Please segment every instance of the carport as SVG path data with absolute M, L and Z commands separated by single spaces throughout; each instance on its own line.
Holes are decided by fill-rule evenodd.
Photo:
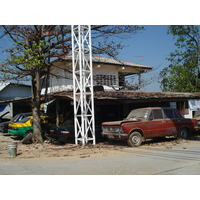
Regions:
M 100 126 L 103 121 L 107 121 L 120 120 L 126 117 L 131 110 L 136 108 L 149 107 L 153 107 L 157 106 L 162 107 L 176 107 L 180 111 L 182 115 L 188 115 L 189 109 L 188 100 L 195 99 L 200 100 L 200 93 L 183 93 L 161 92 L 153 92 L 131 91 L 105 91 L 100 88 L 95 88 L 94 91 L 95 116 L 95 125 Z M 65 118 L 72 117 L 73 120 L 73 91 L 67 91 L 63 92 L 52 94 L 52 98 L 56 98 L 56 111 L 57 115 L 62 114 Z

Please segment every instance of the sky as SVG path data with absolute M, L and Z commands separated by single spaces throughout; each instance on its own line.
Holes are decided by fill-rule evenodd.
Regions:
M 130 46 L 126 47 L 119 53 L 118 58 L 121 60 L 137 63 L 150 66 L 154 69 L 150 72 L 143 74 L 142 73 L 142 78 L 149 78 L 153 75 L 159 75 L 160 71 L 171 63 L 165 59 L 170 56 L 169 55 L 171 51 L 172 53 L 176 48 L 174 44 L 175 40 L 171 34 L 167 34 L 167 25 L 146 25 L 144 26 L 145 30 L 141 31 L 133 36 L 132 38 L 128 40 L 124 43 Z M 153 83 L 146 87 L 141 90 L 145 91 L 161 91 L 159 82 L 153 82 Z

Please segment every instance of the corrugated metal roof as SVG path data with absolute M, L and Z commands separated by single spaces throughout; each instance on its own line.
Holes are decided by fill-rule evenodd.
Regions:
M 95 91 L 94 94 L 94 98 L 97 99 L 101 100 L 105 99 L 124 100 L 145 100 L 145 99 L 149 101 L 153 100 L 153 99 L 157 101 L 159 100 L 166 99 L 170 100 L 171 99 L 183 100 L 196 99 L 200 99 L 200 93 L 187 93 L 167 92 L 151 92 L 133 91 Z M 51 94 L 52 97 L 59 97 L 71 100 L 73 100 L 73 92 L 71 91 L 65 91 L 63 92 L 59 92 Z M 0 104 L 8 103 L 12 102 L 25 101 L 30 101 L 31 99 L 31 97 L 21 97 L 23 98 L 18 98 L 10 100 L 4 101 L 0 101 Z
M 8 81 L 4 81 L 6 82 L 0 82 L 0 91 L 1 91 L 11 83 Z
M 93 63 L 104 64 L 110 64 L 114 65 L 123 66 L 137 68 L 141 68 L 149 70 L 151 70 L 153 67 L 145 65 L 129 62 L 115 59 L 106 57 L 96 56 L 92 56 L 92 59 Z M 72 55 L 68 55 L 64 57 L 61 58 L 65 60 L 70 60 L 71 62 L 72 58 Z M 86 57 L 87 59 L 87 56 Z
M 168 92 L 151 92 L 133 91 L 95 91 L 94 94 L 94 98 L 97 99 L 138 99 L 171 99 L 169 98 L 178 99 L 200 99 L 200 93 L 186 93 Z M 68 98 L 73 99 L 73 92 L 69 92 L 65 91 L 67 92 L 59 92 L 51 95 L 56 96 L 64 97 Z
M 4 81 L 0 82 L 0 91 L 1 91 L 5 88 L 10 85 L 13 86 L 13 85 L 16 86 L 29 87 L 31 87 L 31 85 L 24 84 L 20 83 L 12 83 L 8 81 Z
M 185 93 L 161 92 L 151 92 L 133 91 L 118 91 L 114 92 L 110 91 L 109 92 L 105 91 L 106 92 L 95 92 L 95 98 L 100 99 L 107 98 L 124 99 L 151 99 L 155 98 L 157 99 L 166 98 L 181 98 L 196 99 L 200 98 L 200 93 Z

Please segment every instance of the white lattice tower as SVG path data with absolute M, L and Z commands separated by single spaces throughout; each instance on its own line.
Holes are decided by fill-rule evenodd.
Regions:
M 84 146 L 90 140 L 92 140 L 95 146 L 95 132 L 94 109 L 94 104 L 93 81 L 93 76 L 92 59 L 91 36 L 91 29 L 90 25 L 72 25 L 71 30 L 72 28 L 72 47 L 73 81 L 73 86 L 74 108 L 74 114 L 75 136 L 75 143 L 77 144 L 81 143 Z

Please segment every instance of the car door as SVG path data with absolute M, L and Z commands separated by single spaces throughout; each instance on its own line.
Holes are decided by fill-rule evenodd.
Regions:
M 161 137 L 166 135 L 168 131 L 168 126 L 165 119 L 163 114 L 162 109 L 154 109 L 152 110 L 151 111 L 151 112 L 149 116 L 148 125 L 148 137 Z
M 166 135 L 176 135 L 178 132 L 179 128 L 181 124 L 179 123 L 181 123 L 181 119 L 176 113 L 174 110 L 175 109 L 166 108 L 164 109 L 163 110 L 164 114 L 166 123 L 168 127 L 168 131 Z

